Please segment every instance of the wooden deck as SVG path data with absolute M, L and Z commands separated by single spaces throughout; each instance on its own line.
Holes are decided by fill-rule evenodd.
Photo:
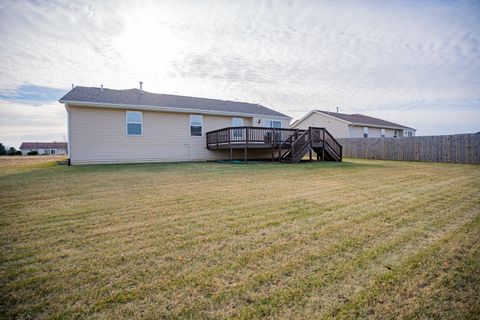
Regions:
M 206 137 L 206 142 L 208 150 L 230 150 L 230 158 L 233 159 L 233 150 L 238 149 L 244 150 L 244 157 L 246 162 L 248 158 L 248 149 L 256 149 L 271 150 L 272 161 L 277 160 L 285 162 L 299 162 L 309 151 L 311 160 L 312 150 L 316 152 L 317 158 L 326 161 L 341 161 L 342 157 L 342 151 L 341 146 L 325 128 L 316 128 L 312 127 L 306 130 L 262 127 L 229 127 L 207 132 Z

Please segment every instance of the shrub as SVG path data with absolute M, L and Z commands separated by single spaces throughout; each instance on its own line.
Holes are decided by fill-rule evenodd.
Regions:
M 8 155 L 15 155 L 17 150 L 13 147 L 10 147 L 7 152 Z
M 26 154 L 28 155 L 38 155 L 38 151 L 31 151 Z
M 22 152 L 19 150 L 17 150 L 15 154 L 18 155 L 22 155 Z

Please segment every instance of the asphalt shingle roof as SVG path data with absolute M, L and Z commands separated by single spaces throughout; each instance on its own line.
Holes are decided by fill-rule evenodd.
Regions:
M 337 118 L 355 124 L 362 124 L 378 126 L 405 128 L 412 129 L 412 128 L 384 120 L 360 114 L 348 114 L 332 112 L 317 110 L 317 111 Z
M 290 118 L 290 117 L 281 113 L 261 105 L 256 104 L 232 101 L 193 97 L 152 93 L 137 89 L 116 90 L 112 89 L 77 86 L 60 99 L 60 102 L 65 102 L 100 103 L 152 107 L 159 107 L 177 109 L 185 109 L 226 112 L 239 113 L 257 115 L 265 115 Z

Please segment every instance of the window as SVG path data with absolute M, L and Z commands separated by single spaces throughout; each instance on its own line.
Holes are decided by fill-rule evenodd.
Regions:
M 412 137 L 413 136 L 413 132 L 412 131 L 408 131 L 408 137 Z
M 143 126 L 142 122 L 143 118 L 142 116 L 142 112 L 134 111 L 127 111 L 126 113 L 127 135 L 132 136 L 141 136 L 143 132 Z
M 366 138 L 368 137 L 368 127 L 364 127 L 363 130 L 363 137 Z
M 276 128 L 282 128 L 282 122 L 278 120 L 266 120 L 266 125 L 267 127 Z
M 244 133 L 245 129 L 241 128 L 233 128 L 232 131 L 232 140 L 243 140 Z M 244 120 L 243 118 L 239 118 L 233 117 L 232 120 L 232 127 L 243 127 L 244 125 Z
M 203 116 L 201 115 L 190 115 L 190 128 L 191 136 L 202 136 L 203 118 Z
M 381 137 L 384 138 L 385 136 L 385 129 L 382 128 L 381 131 Z
M 55 153 L 55 149 L 51 149 L 50 152 L 50 154 L 54 155 Z
M 239 118 L 233 117 L 232 120 L 232 126 L 235 127 L 244 126 L 244 120 L 243 118 Z

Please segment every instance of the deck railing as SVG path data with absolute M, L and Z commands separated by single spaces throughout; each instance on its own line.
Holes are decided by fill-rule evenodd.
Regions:
M 272 160 L 274 149 L 278 151 L 278 158 L 291 158 L 291 161 L 295 161 L 301 158 L 307 148 L 321 148 L 322 152 L 321 158 L 325 160 L 325 152 L 331 153 L 336 158 L 341 160 L 342 156 L 342 147 L 330 133 L 324 128 L 314 127 L 310 127 L 306 130 L 262 127 L 253 127 L 244 126 L 240 127 L 229 127 L 211 131 L 206 133 L 206 141 L 208 149 L 220 149 L 251 148 L 272 148 Z M 282 154 L 282 150 L 288 150 L 286 153 Z
M 301 130 L 293 129 L 261 127 L 253 127 L 246 126 L 242 127 L 229 127 L 207 132 L 206 136 L 207 144 L 207 148 L 213 148 L 224 147 L 227 145 L 243 144 L 248 145 L 268 145 L 274 147 L 281 144 L 294 134 Z

